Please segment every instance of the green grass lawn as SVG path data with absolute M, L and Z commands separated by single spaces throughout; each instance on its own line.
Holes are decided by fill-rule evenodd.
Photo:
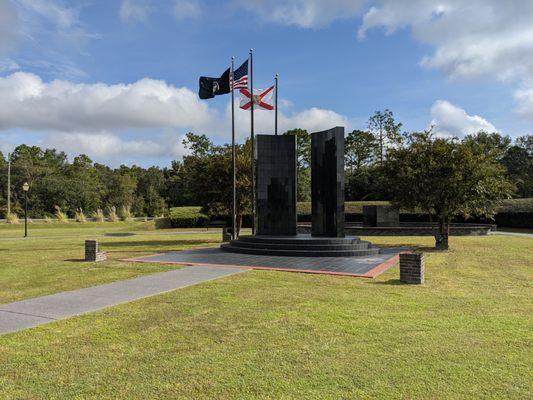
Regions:
M 452 237 L 450 252 L 427 252 L 425 286 L 399 285 L 396 266 L 375 280 L 266 271 L 253 271 L 152 297 L 101 311 L 0 337 L 0 399 L 78 399 L 275 398 L 338 399 L 369 398 L 476 399 L 529 398 L 533 390 L 532 372 L 533 293 L 532 288 L 533 240 L 529 237 Z M 71 286 L 87 283 L 92 273 L 99 277 L 89 284 L 160 270 L 166 267 L 113 261 L 104 266 L 61 260 L 81 257 L 83 232 L 77 238 L 35 239 L 33 251 L 31 241 L 0 240 L 0 277 L 4 302 L 38 293 L 39 280 L 48 292 L 58 291 L 57 281 L 68 280 Z M 209 236 L 199 234 L 178 236 L 140 231 L 137 236 L 117 238 L 101 237 L 113 258 L 203 243 Z M 431 237 L 366 238 L 378 244 L 411 245 L 428 248 L 434 244 Z M 16 290 L 6 289 L 6 273 L 32 283 Z M 53 270 L 54 280 L 39 270 Z M 38 274 L 40 279 L 30 279 L 27 274 Z
M 0 304 L 22 299 L 69 290 L 176 268 L 178 267 L 158 264 L 141 264 L 124 262 L 119 260 L 157 252 L 214 245 L 219 241 L 221 233 L 217 231 L 208 234 L 205 230 L 183 230 L 189 232 L 199 232 L 187 234 L 172 234 L 175 230 L 154 231 L 152 222 L 121 222 L 117 223 L 101 223 L 33 224 L 29 226 L 29 238 L 23 239 L 23 225 L 0 225 Z M 84 262 L 84 240 L 94 238 L 99 241 L 101 249 L 108 253 L 108 260 L 100 263 Z

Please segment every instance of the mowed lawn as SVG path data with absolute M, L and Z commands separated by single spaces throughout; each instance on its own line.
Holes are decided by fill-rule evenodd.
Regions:
M 533 291 L 531 285 L 533 261 L 533 238 L 495 236 L 491 237 L 452 237 L 450 252 L 427 252 L 425 286 L 399 285 L 397 266 L 374 280 L 367 279 L 266 271 L 252 271 L 190 287 L 63 321 L 0 337 L 0 398 L 47 399 L 79 399 L 274 398 L 338 399 L 367 398 L 449 398 L 530 398 L 532 391 Z M 161 270 L 167 267 L 111 261 L 105 266 L 63 261 L 67 258 L 81 258 L 80 238 L 40 239 L 33 241 L 40 251 L 31 251 L 30 241 L 20 242 L 25 251 L 6 250 L 6 242 L 15 247 L 17 241 L 0 241 L 3 302 L 33 294 L 38 290 L 20 287 L 12 293 L 5 286 L 4 270 L 15 276 L 17 268 L 29 268 L 21 277 L 40 268 L 59 269 L 54 279 L 61 280 L 63 275 L 84 277 L 70 280 L 72 286 L 82 281 L 86 283 L 92 269 L 110 269 L 92 281 L 121 278 Z M 146 232 L 132 237 L 115 238 L 101 237 L 114 252 L 112 258 L 160 251 L 204 243 L 211 236 L 198 234 L 189 237 Z M 432 238 L 414 237 L 380 238 L 367 238 L 378 244 L 432 246 Z M 54 286 L 43 291 L 57 291 L 59 285 L 50 280 L 41 284 Z M 33 287 L 40 285 L 26 277 Z M 23 257 L 25 262 L 19 264 L 16 257 Z
M 158 252 L 198 247 L 212 246 L 219 242 L 221 234 L 204 230 L 169 230 L 155 231 L 153 222 L 119 222 L 115 223 L 101 223 L 33 224 L 29 225 L 29 238 L 23 239 L 23 225 L 0 225 L 0 303 L 4 303 L 108 282 L 166 270 L 179 268 L 179 266 L 168 266 L 157 264 L 138 264 L 119 261 L 123 259 Z M 107 252 L 108 260 L 100 263 L 84 262 L 84 239 L 98 239 L 101 249 Z

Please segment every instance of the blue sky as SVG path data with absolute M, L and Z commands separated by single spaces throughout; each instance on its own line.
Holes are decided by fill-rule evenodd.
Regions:
M 21 143 L 55 147 L 71 155 L 84 152 L 95 160 L 112 164 L 165 165 L 185 152 L 179 141 L 188 130 L 206 134 L 216 142 L 229 141 L 229 95 L 202 102 L 196 97 L 199 75 L 217 76 L 226 69 L 232 54 L 240 64 L 247 56 L 249 48 L 254 48 L 254 87 L 269 87 L 276 72 L 280 73 L 280 124 L 282 129 L 301 127 L 311 130 L 343 125 L 348 129 L 365 128 L 368 117 L 375 111 L 390 108 L 406 130 L 422 130 L 433 124 L 438 134 L 461 136 L 481 129 L 496 130 L 514 137 L 533 132 L 533 53 L 533 3 L 527 0 L 499 1 L 417 0 L 374 1 L 356 0 L 233 1 L 183 0 L 86 0 L 80 1 L 0 0 L 0 101 L 5 105 L 0 112 L 0 148 L 4 153 Z M 273 112 L 256 111 L 257 133 L 273 133 Z M 249 114 L 238 109 L 237 126 L 240 139 L 248 134 Z

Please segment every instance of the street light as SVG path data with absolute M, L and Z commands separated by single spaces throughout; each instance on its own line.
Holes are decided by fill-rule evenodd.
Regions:
M 28 208 L 27 193 L 29 189 L 29 184 L 26 182 L 25 182 L 22 187 L 23 191 L 24 191 L 25 201 L 25 216 L 24 214 L 25 222 L 25 232 L 24 237 L 27 237 L 27 220 Z

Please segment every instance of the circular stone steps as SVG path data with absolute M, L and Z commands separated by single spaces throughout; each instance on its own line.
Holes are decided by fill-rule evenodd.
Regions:
M 351 257 L 375 255 L 379 253 L 379 248 L 372 246 L 370 242 L 362 241 L 356 237 L 332 238 L 334 237 L 314 237 L 310 235 L 301 234 L 293 236 L 244 236 L 221 245 L 221 249 L 225 251 L 239 253 L 261 255 L 286 256 L 317 257 Z

